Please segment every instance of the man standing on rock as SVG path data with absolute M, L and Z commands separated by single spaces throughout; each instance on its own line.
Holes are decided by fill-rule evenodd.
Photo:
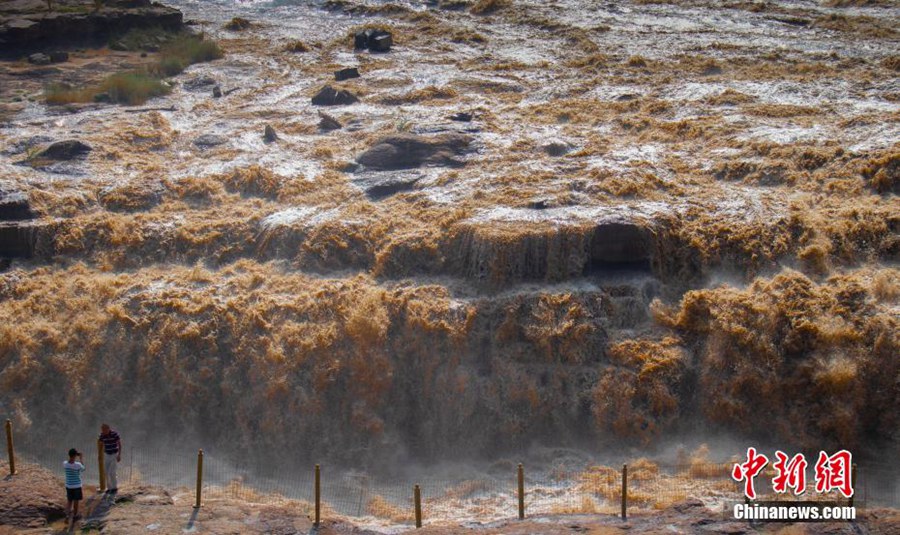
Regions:
M 65 483 L 67 498 L 66 514 L 68 519 L 72 524 L 77 519 L 80 501 L 83 499 L 82 482 L 82 473 L 86 470 L 82 462 L 82 454 L 73 448 L 68 451 L 68 460 L 63 462 L 65 477 Z
M 102 442 L 104 450 L 104 460 L 105 472 L 107 480 L 107 493 L 114 494 L 118 491 L 116 473 L 117 463 L 121 461 L 122 442 L 118 433 L 104 422 L 101 426 L 101 433 L 98 439 Z

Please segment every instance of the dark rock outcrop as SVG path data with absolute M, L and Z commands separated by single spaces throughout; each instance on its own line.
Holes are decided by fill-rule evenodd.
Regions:
M 423 165 L 435 165 L 460 166 L 464 163 L 454 158 L 467 152 L 472 139 L 468 136 L 459 134 L 445 134 L 429 137 L 407 134 L 387 136 L 381 139 L 371 148 L 366 151 L 357 158 L 357 162 L 370 169 L 379 170 L 393 170 L 414 168 Z
M 276 132 L 274 128 L 270 125 L 266 125 L 264 131 L 264 141 L 267 143 L 271 143 L 277 141 L 278 137 Z
M 369 50 L 375 52 L 388 52 L 393 45 L 392 36 L 388 33 L 384 33 L 386 34 L 379 35 L 369 40 Z
M 553 157 L 559 157 L 564 155 L 571 151 L 572 147 L 568 143 L 560 141 L 553 141 L 543 146 L 542 148 L 545 153 Z
M 183 17 L 179 10 L 156 3 L 140 0 L 129 2 L 105 2 L 98 10 L 92 0 L 54 0 L 52 10 L 48 12 L 46 2 L 42 0 L 18 0 L 14 2 L 0 2 L 0 54 L 19 55 L 23 52 L 45 49 L 52 45 L 74 46 L 80 44 L 101 44 L 112 36 L 137 28 L 159 28 L 170 31 L 177 31 L 183 28 Z
M 334 88 L 330 85 L 325 85 L 312 99 L 312 104 L 328 106 L 337 105 L 348 105 L 360 101 L 355 95 L 347 90 Z
M 385 52 L 389 51 L 393 44 L 392 34 L 386 30 L 369 28 L 356 34 L 354 38 L 354 45 L 357 50 L 366 49 L 375 52 Z
M 360 74 L 357 68 L 353 67 L 354 68 L 345 68 L 338 70 L 334 72 L 335 80 L 338 81 L 342 81 L 354 78 L 359 78 Z
M 67 140 L 54 143 L 36 155 L 33 160 L 67 161 L 86 156 L 92 149 L 89 145 L 77 140 Z
M 473 114 L 468 112 L 459 112 L 449 117 L 451 121 L 464 122 L 471 122 L 473 118 Z

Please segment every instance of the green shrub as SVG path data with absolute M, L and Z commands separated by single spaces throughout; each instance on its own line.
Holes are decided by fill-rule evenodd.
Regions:
M 134 105 L 142 104 L 151 98 L 167 94 L 171 89 L 159 79 L 144 73 L 135 72 L 113 74 L 98 84 L 84 88 L 70 88 L 62 85 L 50 86 L 46 92 L 46 100 L 48 104 L 62 104 L 92 102 L 98 100 L 104 100 L 115 103 Z
M 47 104 L 54 105 L 61 105 L 79 102 L 92 102 L 96 93 L 90 88 L 72 88 L 64 84 L 53 84 L 45 89 L 45 97 Z
M 170 88 L 159 79 L 143 73 L 134 72 L 115 74 L 107 78 L 101 85 L 102 91 L 109 95 L 110 101 L 129 105 L 142 104 L 151 98 L 164 95 L 170 92 Z
M 180 58 L 169 57 L 171 58 L 162 58 L 154 69 L 157 71 L 153 73 L 163 77 L 173 76 L 183 72 L 186 67 Z
M 82 88 L 73 88 L 63 85 L 50 86 L 45 90 L 46 103 L 53 105 L 98 101 L 104 101 L 130 105 L 141 104 L 154 97 L 166 94 L 171 90 L 161 79 L 179 74 L 192 64 L 214 60 L 223 57 L 223 52 L 215 41 L 204 40 L 201 36 L 188 33 L 171 34 L 161 49 L 157 63 L 141 71 L 128 72 L 113 74 L 98 84 Z M 158 35 L 155 30 L 130 32 L 123 37 L 125 44 L 140 42 L 150 35 Z
M 215 41 L 205 40 L 197 36 L 191 35 L 181 35 L 167 43 L 161 50 L 161 57 L 176 57 L 182 59 L 188 65 L 202 62 L 206 62 L 222 58 L 223 53 Z

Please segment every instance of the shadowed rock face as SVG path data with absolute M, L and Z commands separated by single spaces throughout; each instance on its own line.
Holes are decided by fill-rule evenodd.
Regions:
M 648 269 L 652 258 L 652 241 L 648 230 L 636 224 L 625 221 L 612 221 L 599 224 L 594 229 L 589 248 L 590 254 L 585 269 L 586 273 L 606 268 L 629 267 L 642 267 Z
M 371 169 L 380 170 L 394 170 L 415 168 L 427 164 L 453 166 L 463 166 L 462 162 L 453 157 L 467 152 L 472 139 L 468 136 L 455 134 L 445 134 L 432 137 L 426 137 L 414 135 L 396 135 L 383 138 L 357 158 L 357 162 Z
M 7 192 L 0 191 L 0 221 L 4 221 L 30 219 L 34 217 L 27 199 L 26 195 L 20 192 Z
M 31 258 L 37 255 L 35 251 L 39 248 L 38 244 L 43 235 L 48 240 L 52 235 L 52 223 L 32 220 L 25 221 L 0 222 L 0 258 Z M 38 252 L 37 256 L 42 256 Z
M 183 14 L 176 9 L 143 0 L 124 2 L 105 2 L 103 7 L 96 9 L 92 0 L 54 0 L 54 9 L 48 12 L 46 2 L 42 0 L 16 0 L 9 2 L 0 2 L 0 53 L 19 53 L 24 50 L 38 49 L 53 44 L 74 44 L 100 42 L 115 33 L 122 33 L 134 28 L 161 28 L 174 31 L 183 28 Z
M 31 220 L 36 216 L 32 211 L 27 198 L 23 193 L 15 191 L 11 192 L 0 192 L 0 258 L 31 257 L 34 251 L 35 237 L 35 226 Z
M 586 275 L 602 275 L 626 271 L 645 275 L 651 273 L 655 247 L 651 231 L 640 224 L 626 219 L 618 219 L 587 225 L 537 229 L 531 232 L 512 232 L 507 228 L 484 225 L 462 228 L 444 248 L 455 253 L 448 255 L 441 269 L 447 272 L 463 275 L 470 280 L 483 282 L 495 288 L 517 281 L 562 281 Z

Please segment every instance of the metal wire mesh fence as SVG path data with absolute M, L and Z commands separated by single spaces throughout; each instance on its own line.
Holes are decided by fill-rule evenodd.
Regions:
M 463 476 L 437 477 L 374 477 L 364 472 L 344 471 L 323 465 L 320 496 L 322 518 L 353 517 L 358 523 L 373 525 L 414 525 L 413 485 L 419 484 L 424 522 L 484 522 L 515 517 L 518 510 L 517 469 L 511 464 L 507 470 Z M 714 508 L 743 500 L 743 484 L 731 479 L 732 462 L 690 462 L 669 465 L 642 459 L 628 464 L 626 500 L 628 515 L 649 513 L 689 499 L 697 499 Z M 524 508 L 527 515 L 588 514 L 621 514 L 623 491 L 623 469 L 598 463 L 569 464 L 524 472 Z M 277 463 L 236 460 L 205 452 L 204 456 L 201 493 L 204 500 L 232 499 L 265 504 L 285 504 L 313 518 L 316 497 L 313 468 L 295 471 Z M 120 484 L 149 484 L 165 486 L 194 494 L 197 475 L 197 451 L 127 447 L 117 472 Z M 857 467 L 854 502 L 857 507 L 879 506 L 900 508 L 896 468 L 873 465 Z M 815 493 L 812 473 L 807 476 L 807 491 L 801 495 L 774 493 L 771 483 L 774 473 L 770 466 L 755 478 L 759 501 L 848 501 L 834 493 Z M 50 454 L 37 447 L 20 452 L 21 459 L 60 472 L 65 452 Z M 92 448 L 84 447 L 87 485 L 98 483 L 96 443 Z M 80 444 L 90 444 L 94 439 L 85 439 Z

